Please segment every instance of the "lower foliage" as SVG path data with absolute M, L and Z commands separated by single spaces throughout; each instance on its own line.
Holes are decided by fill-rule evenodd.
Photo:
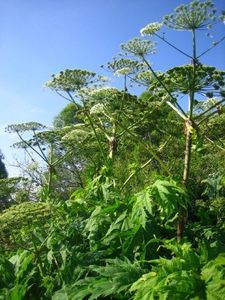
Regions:
M 196 222 L 189 222 L 187 229 L 187 236 L 180 244 L 174 239 L 177 216 L 177 204 L 187 205 L 190 201 L 185 190 L 174 181 L 159 177 L 155 182 L 133 196 L 124 198 L 114 188 L 110 182 L 102 179 L 89 185 L 85 190 L 77 191 L 68 201 L 55 203 L 24 203 L 10 208 L 1 215 L 1 235 L 4 252 L 0 255 L 0 299 L 18 300 L 29 299 L 78 300 L 111 299 L 133 299 L 137 300 L 166 299 L 223 299 L 225 274 L 225 257 L 224 228 L 220 215 L 216 225 L 203 222 L 204 218 Z M 202 205 L 199 205 L 199 214 L 195 214 L 201 217 Z M 15 241 L 9 238 L 13 236 L 18 237 Z M 213 208 L 218 201 L 212 201 Z M 214 213 L 218 212 L 218 205 Z M 6 241 L 6 228 L 8 236 Z

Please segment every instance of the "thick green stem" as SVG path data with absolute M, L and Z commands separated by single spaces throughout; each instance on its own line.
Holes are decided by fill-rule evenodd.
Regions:
M 50 146 L 49 160 L 48 169 L 48 179 L 47 192 L 48 198 L 51 194 L 52 190 L 53 172 L 54 174 L 53 158 L 53 146 L 51 143 Z
M 186 143 L 185 150 L 184 164 L 183 181 L 184 185 L 187 187 L 189 179 L 189 175 L 191 158 L 191 153 L 192 141 L 191 134 L 192 136 L 193 119 L 192 121 L 194 104 L 195 91 L 196 61 L 196 41 L 195 30 L 193 30 L 192 33 L 193 41 L 192 39 L 193 47 L 193 55 L 192 64 L 193 68 L 192 75 L 192 80 L 191 89 L 189 93 L 188 115 L 188 119 L 185 124 Z
M 107 163 L 107 159 L 103 148 L 100 140 L 97 133 L 92 120 L 88 112 L 85 111 L 85 115 L 86 115 L 89 121 L 91 127 L 93 131 L 99 147 L 99 149 L 102 155 L 105 162 L 106 163 Z
M 183 183 L 187 188 L 189 177 L 190 171 L 191 153 L 192 139 L 191 132 L 189 129 L 186 133 L 186 140 L 185 151 L 184 164 L 183 179 Z M 177 238 L 178 242 L 180 242 L 182 238 L 184 233 L 185 223 L 186 213 L 186 209 L 180 206 L 178 214 L 177 231 Z
M 116 136 L 116 123 L 114 122 L 112 126 L 112 135 L 109 139 L 109 157 L 112 161 L 113 163 L 113 159 L 117 150 L 118 142 L 118 140 Z
M 190 170 L 191 154 L 192 138 L 191 134 L 192 135 L 191 131 L 187 129 L 186 135 L 185 152 L 184 162 L 183 179 L 183 184 L 187 187 L 189 179 Z
M 193 53 L 192 64 L 193 68 L 192 75 L 192 80 L 191 89 L 189 93 L 188 115 L 188 119 L 185 123 L 185 132 L 186 136 L 185 151 L 184 162 L 183 179 L 183 183 L 186 188 L 188 187 L 189 179 L 190 175 L 191 153 L 192 143 L 192 139 L 193 119 L 192 121 L 194 104 L 195 90 L 195 84 L 196 62 L 196 39 L 195 30 L 192 30 L 192 37 Z M 180 206 L 178 214 L 177 233 L 177 238 L 178 242 L 180 242 L 183 236 L 185 227 L 186 211 L 187 210 Z
M 127 89 L 127 75 L 125 73 L 124 78 L 124 90 L 126 93 Z
M 39 267 L 41 275 L 44 279 L 45 275 L 45 274 L 41 259 L 40 258 L 40 250 L 38 250 L 36 243 L 34 234 L 32 232 L 32 240 L 35 252 L 35 257 L 37 260 L 37 264 Z

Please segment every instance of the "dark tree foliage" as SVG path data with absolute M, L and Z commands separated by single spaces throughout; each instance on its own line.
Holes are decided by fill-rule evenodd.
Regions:
M 66 105 L 66 106 L 55 118 L 53 123 L 54 127 L 59 128 L 70 125 L 80 123 L 82 122 L 77 115 L 78 111 L 77 107 L 74 103 L 70 103 Z
M 0 150 L 0 179 L 5 178 L 9 177 L 8 176 L 8 175 L 5 165 L 2 160 L 4 159 L 4 157 L 2 153 L 1 152 Z
M 1 185 L 1 179 L 7 178 L 8 176 L 8 175 L 4 162 L 2 161 L 4 158 L 3 154 L 2 154 L 0 150 L 0 210 L 4 209 L 4 208 L 8 207 L 8 197 L 7 193 L 4 189 L 4 187 L 2 190 Z

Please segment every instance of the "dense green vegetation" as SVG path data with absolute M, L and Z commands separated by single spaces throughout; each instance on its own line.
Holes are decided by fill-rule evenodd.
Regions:
M 0 299 L 16 300 L 29 299 L 77 300 L 88 299 L 133 299 L 137 300 L 170 299 L 223 300 L 225 293 L 225 165 L 224 104 L 225 98 L 225 71 L 201 63 L 201 58 L 223 41 L 224 37 L 200 54 L 196 42 L 203 29 L 207 31 L 225 17 L 218 14 L 211 1 L 195 1 L 187 5 L 181 5 L 170 15 L 164 17 L 162 23 L 150 23 L 140 31 L 147 39 L 136 38 L 121 46 L 121 54 L 105 66 L 113 73 L 119 74 L 124 82 L 124 90 L 106 86 L 106 78 L 85 70 L 65 70 L 53 76 L 45 85 L 70 102 L 55 119 L 53 130 L 35 122 L 9 125 L 7 131 L 17 133 L 19 140 L 14 146 L 25 151 L 29 159 L 26 165 L 21 165 L 24 175 L 19 178 L 6 178 L 0 180 L 1 199 L 0 228 Z M 183 54 L 188 63 L 163 72 L 154 71 L 148 57 L 156 51 L 155 37 Z M 186 53 L 170 43 L 160 31 L 162 26 L 175 30 L 184 30 L 190 32 L 191 54 Z M 129 93 L 130 84 L 144 87 L 145 91 L 139 96 Z M 5 169 L 0 166 L 3 171 L 3 177 L 7 177 Z

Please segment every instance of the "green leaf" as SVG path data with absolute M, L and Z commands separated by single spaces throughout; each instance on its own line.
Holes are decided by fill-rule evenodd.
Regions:
M 147 220 L 148 220 L 148 214 L 151 215 L 153 214 L 153 200 L 151 192 L 151 188 L 147 188 L 135 195 L 134 202 L 131 215 L 131 221 L 132 223 L 141 225 L 144 229 L 145 228 Z
M 158 179 L 153 185 L 152 188 L 152 193 L 153 197 L 157 204 L 160 215 L 161 220 L 165 220 L 167 221 L 171 219 L 174 220 L 174 218 L 178 211 L 179 207 L 183 207 L 186 208 L 188 203 L 188 197 L 186 191 L 177 185 L 176 183 L 177 182 Z
M 55 292 L 52 296 L 52 300 L 68 300 L 72 298 L 69 298 L 68 294 L 65 288 L 62 288 L 62 289 Z
M 202 278 L 205 282 L 206 283 L 206 287 L 207 299 L 212 300 L 222 300 L 224 299 L 225 291 L 225 253 L 221 253 L 217 258 L 209 262 L 203 267 L 202 272 Z

